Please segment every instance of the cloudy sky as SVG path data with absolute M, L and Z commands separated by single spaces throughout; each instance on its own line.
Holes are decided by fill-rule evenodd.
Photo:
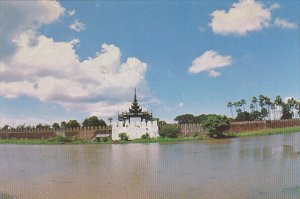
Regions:
M 235 101 L 243 98 L 250 102 L 251 97 L 263 94 L 273 98 L 277 95 L 300 98 L 300 43 L 299 35 L 300 2 L 293 0 L 277 0 L 259 1 L 249 0 L 212 1 L 123 1 L 57 1 L 38 2 L 22 1 L 0 1 L 0 127 L 5 123 L 14 124 L 30 124 L 59 122 L 63 120 L 76 119 L 80 121 L 91 115 L 96 115 L 102 118 L 115 117 L 119 111 L 127 110 L 133 97 L 135 87 L 137 88 L 138 98 L 145 109 L 153 112 L 154 116 L 171 122 L 175 116 L 185 113 L 199 114 L 206 113 L 231 114 L 226 105 L 228 101 Z

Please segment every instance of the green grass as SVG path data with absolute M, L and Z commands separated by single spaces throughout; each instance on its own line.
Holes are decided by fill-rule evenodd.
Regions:
M 122 144 L 133 143 L 171 143 L 183 141 L 193 141 L 202 140 L 205 138 L 201 137 L 179 137 L 175 138 L 160 137 L 156 138 L 141 139 L 137 139 L 126 141 L 119 141 L 118 143 Z
M 16 197 L 8 194 L 6 193 L 1 193 L 0 191 L 0 199 L 15 199 Z
M 212 138 L 207 138 L 203 136 L 199 136 L 195 137 L 194 136 L 186 137 L 188 136 L 174 138 L 170 138 L 164 137 L 166 138 L 159 137 L 157 138 L 137 139 L 126 141 L 115 141 L 109 140 L 105 142 L 101 141 L 99 142 L 95 140 L 78 140 L 74 138 L 66 138 L 59 136 L 54 137 L 56 138 L 44 139 L 0 139 L 0 144 L 18 144 L 45 145 L 68 144 L 110 144 L 117 143 L 121 144 L 134 143 L 174 143 L 184 141 L 197 141 L 206 139 L 210 139 Z M 265 135 L 286 134 L 291 133 L 300 132 L 300 126 L 298 127 L 279 128 L 275 129 L 268 129 L 257 131 L 252 131 L 233 133 L 227 133 L 226 136 L 231 137 L 243 137 L 258 136 Z
M 58 136 L 54 138 L 44 139 L 0 139 L 0 144 L 19 144 L 40 145 L 47 145 L 68 144 L 108 144 L 117 143 L 121 144 L 134 143 L 171 143 L 183 141 L 191 141 L 202 140 L 205 138 L 201 137 L 186 137 L 170 138 L 164 137 L 166 138 L 159 137 L 157 138 L 137 139 L 126 141 L 115 141 L 115 142 L 111 140 L 105 141 L 107 142 L 101 141 L 99 142 L 95 140 L 85 140 L 69 139 L 62 137 Z
M 296 127 L 281 128 L 271 129 L 267 129 L 256 131 L 250 131 L 234 133 L 229 133 L 225 135 L 231 136 L 238 137 L 246 137 L 255 136 L 268 135 L 285 134 L 291 133 L 300 132 L 300 126 Z
M 60 136 L 55 136 L 57 137 L 46 139 L 0 139 L 0 144 L 21 144 L 40 145 L 48 145 L 67 144 L 107 144 L 112 143 L 112 141 L 104 142 L 98 142 L 94 140 L 80 140 L 73 138 L 67 138 Z

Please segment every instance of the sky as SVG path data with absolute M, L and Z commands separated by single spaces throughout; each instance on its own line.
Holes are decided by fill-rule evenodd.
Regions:
M 178 115 L 188 113 L 196 115 L 213 113 L 230 116 L 230 111 L 226 105 L 230 102 L 246 99 L 248 108 L 253 96 L 265 95 L 273 99 L 277 96 L 300 98 L 300 12 L 300 1 L 292 0 L 267 0 L 263 1 L 247 0 L 201 1 L 0 1 L 0 126 L 10 125 L 60 122 L 64 120 L 76 119 L 81 122 L 87 117 L 95 115 L 106 120 L 109 116 L 116 119 L 118 112 L 127 111 L 132 101 L 135 87 L 137 90 L 137 97 L 144 110 L 152 111 L 154 117 L 171 122 Z

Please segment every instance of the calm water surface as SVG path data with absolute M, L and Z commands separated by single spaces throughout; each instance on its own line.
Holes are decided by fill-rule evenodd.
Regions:
M 277 135 L 257 137 L 213 141 L 185 142 L 174 144 L 156 144 L 93 145 L 0 145 L 0 192 L 5 192 L 15 195 L 19 198 L 95 198 L 199 198 L 207 199 L 212 198 L 223 199 L 258 198 L 262 199 L 287 198 L 300 199 L 300 133 L 285 135 Z

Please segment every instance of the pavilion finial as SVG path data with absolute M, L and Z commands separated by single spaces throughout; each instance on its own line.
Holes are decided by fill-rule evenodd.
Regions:
M 135 90 L 134 101 L 137 101 L 136 92 L 136 87 Z

